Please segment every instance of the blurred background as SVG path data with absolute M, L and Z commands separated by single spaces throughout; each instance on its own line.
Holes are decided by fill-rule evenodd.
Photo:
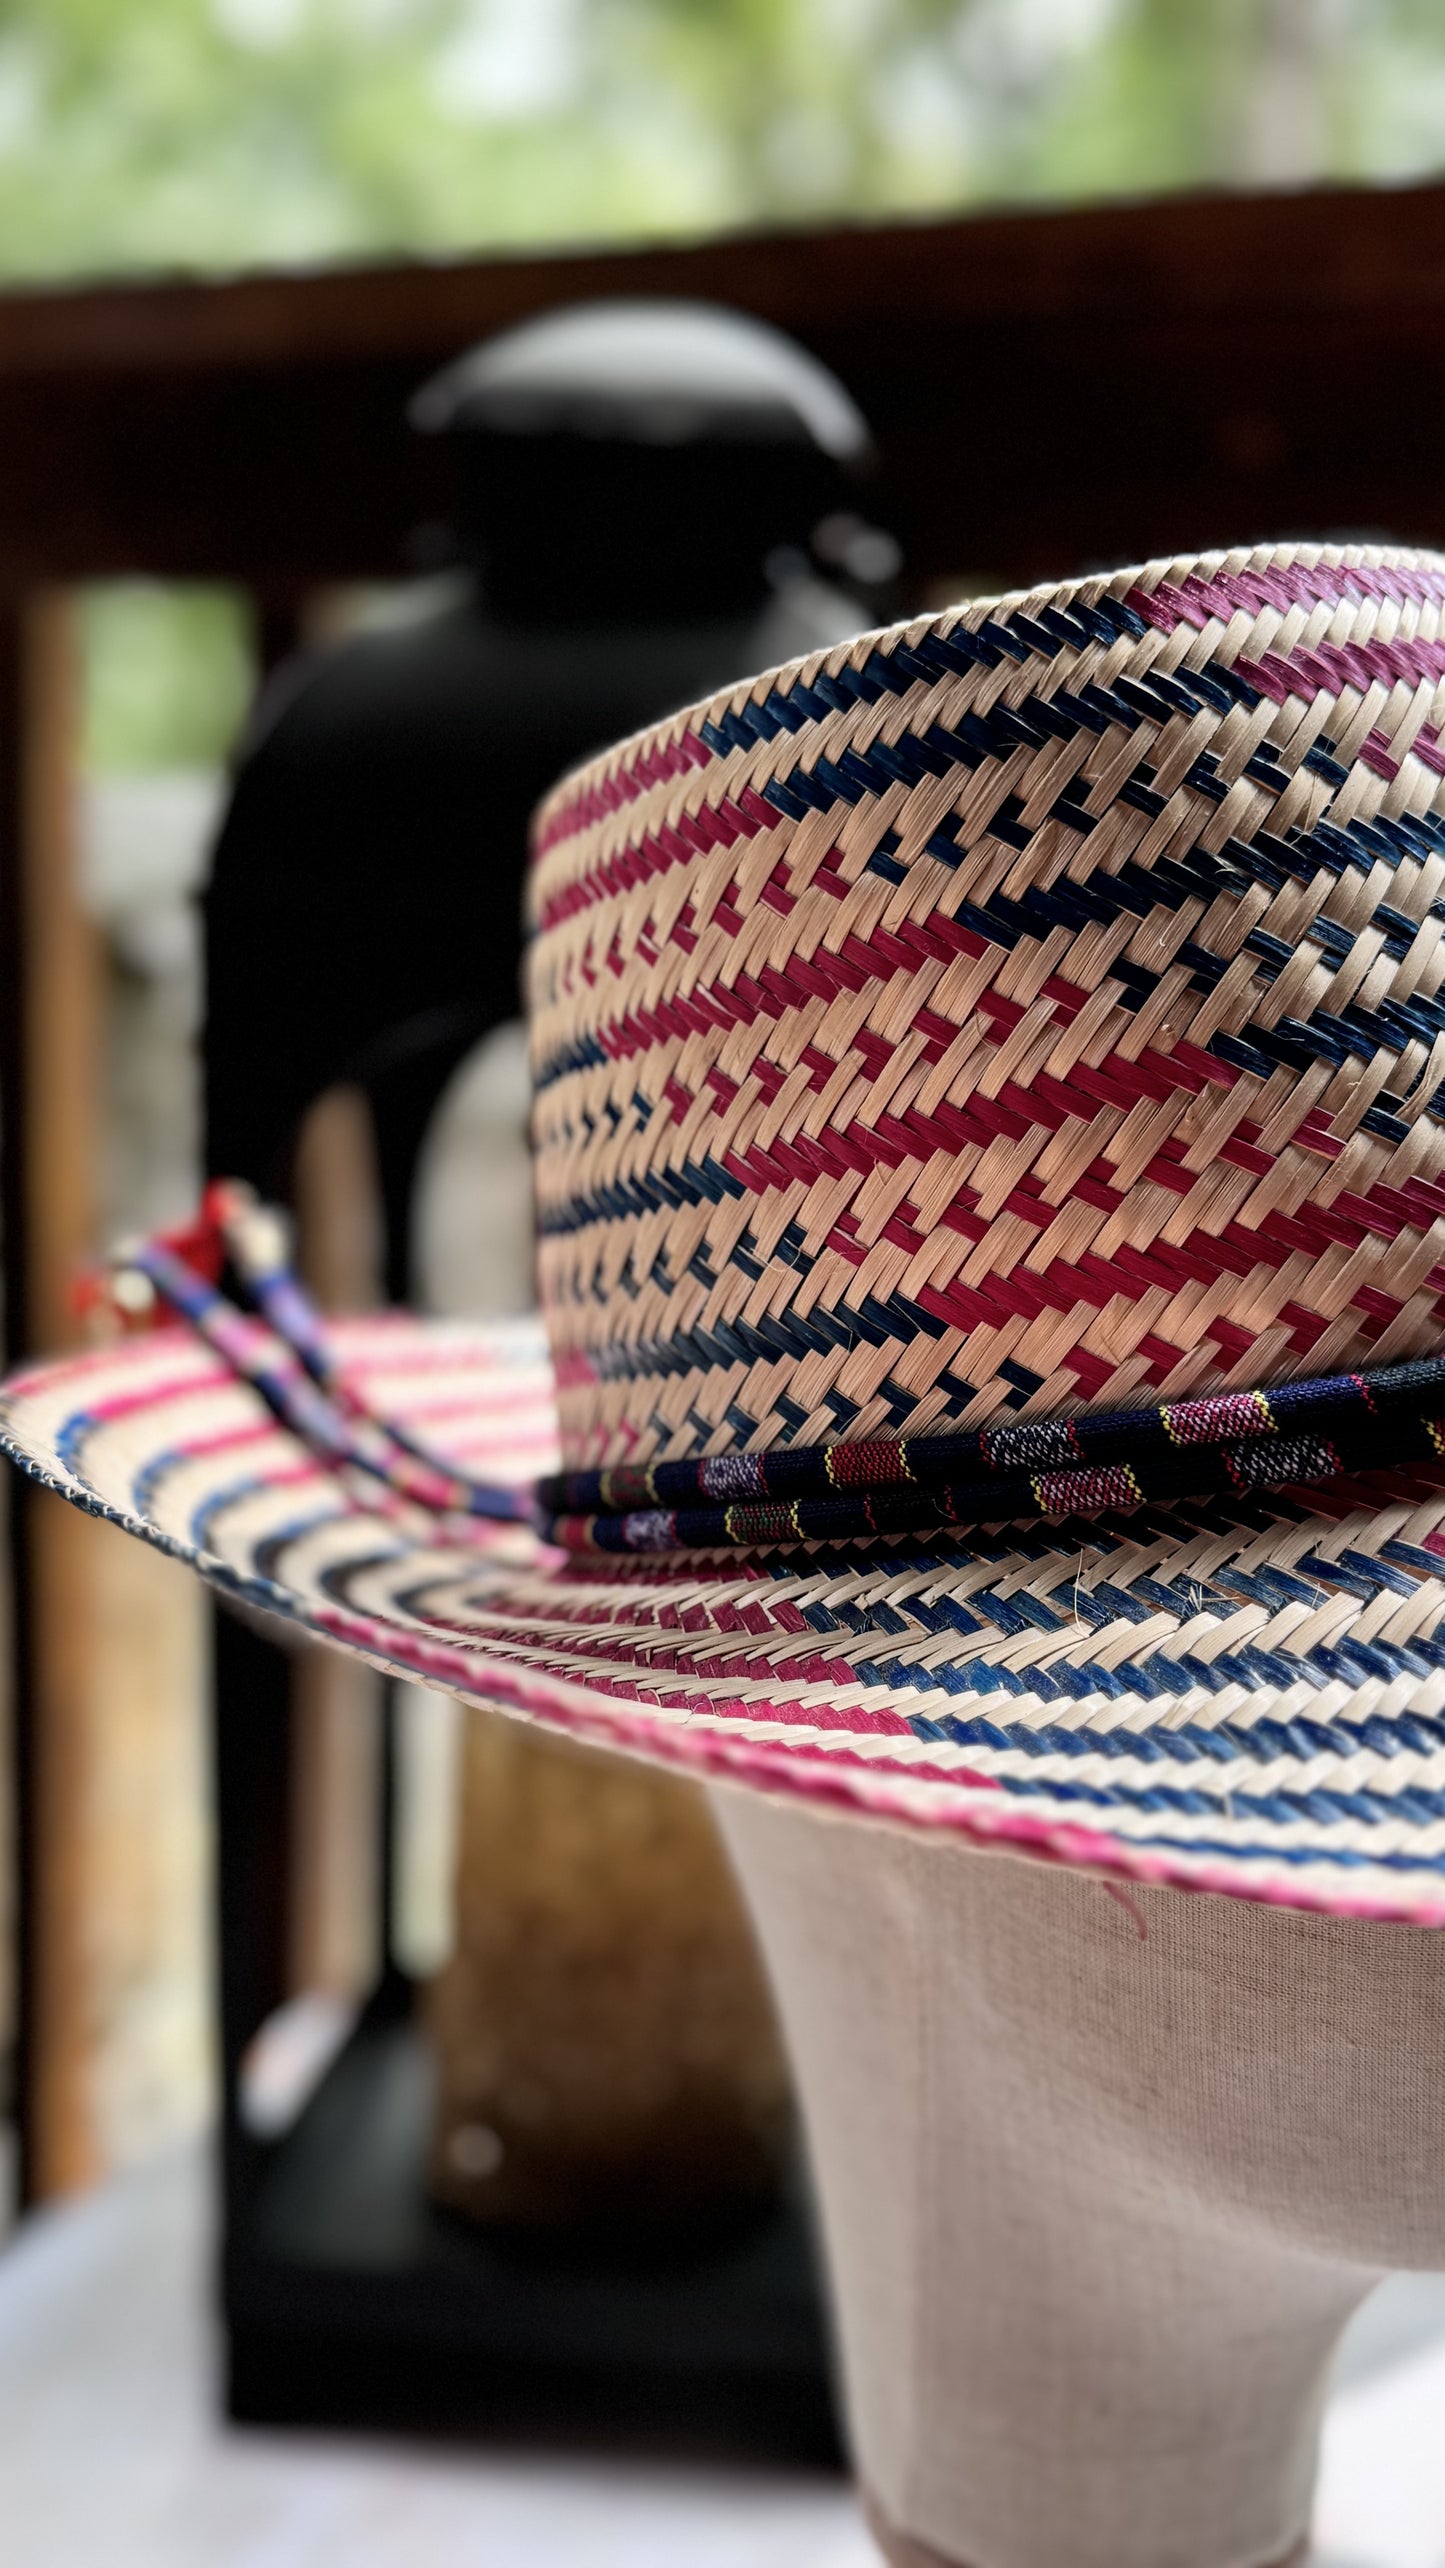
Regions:
M 1435 0 L 32 0 L 0 6 L 0 276 L 18 286 L 308 267 L 324 262 L 687 239 L 745 226 L 809 225 L 1199 189 L 1413 178 L 1445 162 L 1445 16 Z M 242 590 L 130 578 L 86 586 L 79 599 L 82 886 L 105 953 L 107 1066 L 99 1225 L 102 1238 L 182 1216 L 199 1168 L 197 909 L 228 759 L 253 696 L 260 644 L 253 603 Z M 106 1702 L 93 1819 L 109 1929 L 89 1961 L 88 2051 L 75 2159 L 99 2175 L 203 2114 L 209 2073 L 198 1646 L 168 1634 L 169 1682 L 149 1666 L 124 1714 Z M 372 583 L 309 600 L 311 633 L 336 633 L 385 610 L 385 590 Z M 118 1549 L 115 1614 L 134 1617 L 137 1579 L 167 1589 L 166 1571 Z M 137 1866 L 130 1815 L 147 1811 L 145 1864 Z
M 407 397 L 474 336 L 590 293 L 697 294 L 778 320 L 835 368 L 878 437 L 874 471 L 842 510 L 768 558 L 769 656 L 923 604 L 1156 546 L 1301 531 L 1441 534 L 1436 397 L 1445 328 L 1445 18 L 1441 0 L 0 0 L 0 795 L 12 961 L 9 1071 L 8 1317 L 13 1350 L 75 1342 L 68 1278 L 87 1252 L 187 1213 L 205 1166 L 203 904 L 236 770 L 326 656 L 452 613 L 463 574 L 487 606 L 487 565 L 459 538 L 454 488 L 403 421 Z M 170 2164 L 218 2111 L 215 1781 L 209 1612 L 187 1581 L 100 1527 L 22 1542 L 21 1684 L 0 1769 L 0 2224 Z M 228 2062 L 229 2185 L 252 2189 L 392 1972 L 438 1990 L 437 2039 L 464 2016 L 476 1917 L 506 1865 L 483 1816 L 520 1788 L 433 1698 L 410 1695 L 384 1717 L 362 1688 L 311 1674 L 292 1687 L 285 1950 L 266 1981 L 268 2042 Z M 313 1281 L 333 1303 L 361 1308 L 402 1287 L 444 1309 L 526 1310 L 524 1083 L 515 1038 L 495 1034 L 483 1060 L 459 1036 L 406 1146 L 422 1172 L 402 1273 L 377 1227 L 386 1175 L 350 1085 L 310 1100 L 288 1176 Z M 437 2193 L 461 2218 L 491 2174 L 492 2127 L 463 2106 Z M 1407 422 L 1380 425 L 1384 381 L 1413 385 Z M 164 492 L 146 478 L 147 419 L 164 424 Z M 294 512 L 316 511 L 314 548 L 284 531 L 295 463 Z M 473 1929 L 459 1956 L 457 1881 L 472 1879 Z

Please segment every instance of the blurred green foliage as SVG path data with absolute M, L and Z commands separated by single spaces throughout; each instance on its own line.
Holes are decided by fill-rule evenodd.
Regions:
M 1209 185 L 1408 175 L 1445 163 L 1445 0 L 0 0 L 0 278 L 33 279 L 185 271 L 642 236 Z M 246 635 L 234 600 L 128 584 L 96 594 L 87 613 L 91 764 L 106 768 L 210 762 L 232 734 L 247 691 Z
M 82 629 L 85 716 L 84 761 L 91 771 L 114 772 L 179 768 L 212 769 L 224 760 L 246 711 L 254 683 L 248 613 L 242 597 L 227 589 L 127 581 L 96 586 L 85 596 Z
M 0 274 L 34 277 L 244 265 L 678 232 L 752 223 L 1239 181 L 1404 174 L 1445 158 L 1445 11 L 1440 0 L 0 0 Z

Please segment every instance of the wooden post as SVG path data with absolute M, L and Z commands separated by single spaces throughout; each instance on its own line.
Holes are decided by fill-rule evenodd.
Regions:
M 289 1964 L 291 1988 L 362 1997 L 376 1976 L 384 1948 L 388 1826 L 381 1682 L 372 1669 L 314 1646 L 292 1658 L 291 1853 Z M 323 1309 L 344 1313 L 376 1308 L 381 1299 L 381 1210 L 370 1106 L 361 1089 L 341 1084 L 314 1101 L 297 1137 L 292 1173 L 299 1263 L 304 1281 Z
M 0 603 L 0 921 L 4 950 L 0 1063 L 7 1357 L 65 1348 L 77 1338 L 69 1288 L 77 1265 L 94 1247 L 102 1007 L 99 944 L 79 905 L 74 792 L 80 686 L 71 602 L 61 591 Z M 73 2190 L 93 2174 L 94 2149 L 87 2079 L 89 2043 L 85 1873 L 88 1786 L 87 1717 L 92 1665 L 92 1529 L 55 1498 L 12 1492 L 19 1955 L 18 2096 L 22 2199 Z

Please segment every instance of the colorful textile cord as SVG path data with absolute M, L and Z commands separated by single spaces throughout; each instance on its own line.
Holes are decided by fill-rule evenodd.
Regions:
M 553 1538 L 569 1549 L 645 1552 L 755 1545 L 787 1540 L 840 1542 L 983 1523 L 1093 1515 L 1173 1499 L 1271 1491 L 1440 1461 L 1445 1449 L 1445 1360 L 1431 1357 L 1365 1374 L 1327 1376 L 1136 1410 L 897 1441 L 792 1448 L 558 1476 L 541 1484 L 537 1495 Z
M 530 1490 L 497 1487 L 465 1477 L 398 1425 L 371 1412 L 344 1378 L 326 1325 L 285 1260 L 283 1221 L 237 1186 L 211 1189 L 205 1226 L 128 1247 L 118 1264 L 141 1275 L 318 1456 L 382 1484 L 393 1498 L 433 1516 L 527 1522 L 569 1552 L 667 1553 L 819 1542 L 839 1545 L 993 1523 L 1094 1517 L 1172 1500 L 1267 1493 L 1445 1461 L 1445 1358 L 1418 1359 L 1372 1373 L 1333 1375 L 1139 1409 L 915 1438 L 785 1448 L 556 1475 Z M 212 1279 L 227 1264 L 255 1316 L 247 1316 Z
M 179 1315 L 313 1452 L 338 1468 L 359 1472 L 403 1502 L 436 1516 L 531 1522 L 530 1493 L 474 1481 L 426 1448 L 399 1425 L 370 1411 L 344 1378 L 323 1318 L 285 1261 L 283 1220 L 237 1183 L 209 1187 L 200 1220 L 181 1232 L 127 1245 L 114 1261 L 117 1272 L 143 1275 L 162 1302 Z M 214 1280 L 228 1264 L 253 1315 L 238 1307 Z

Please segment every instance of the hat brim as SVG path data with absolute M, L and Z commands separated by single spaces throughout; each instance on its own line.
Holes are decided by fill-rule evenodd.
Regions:
M 979 1530 L 943 1548 L 893 1545 L 826 1558 L 801 1546 L 767 1555 L 578 1561 L 515 1527 L 448 1529 L 419 1522 L 326 1467 L 189 1333 L 169 1330 L 17 1373 L 0 1394 L 0 1443 L 31 1478 L 193 1567 L 225 1596 L 413 1681 L 705 1777 L 1113 1876 L 1380 1920 L 1445 1924 L 1445 1494 L 1419 1479 L 1391 1481 L 1370 1508 L 1280 1500 L 1146 1512 L 1083 1526 Z M 535 1328 L 418 1321 L 401 1314 L 339 1324 L 342 1365 L 385 1412 L 480 1477 L 528 1480 L 555 1466 L 555 1425 L 545 1348 Z

